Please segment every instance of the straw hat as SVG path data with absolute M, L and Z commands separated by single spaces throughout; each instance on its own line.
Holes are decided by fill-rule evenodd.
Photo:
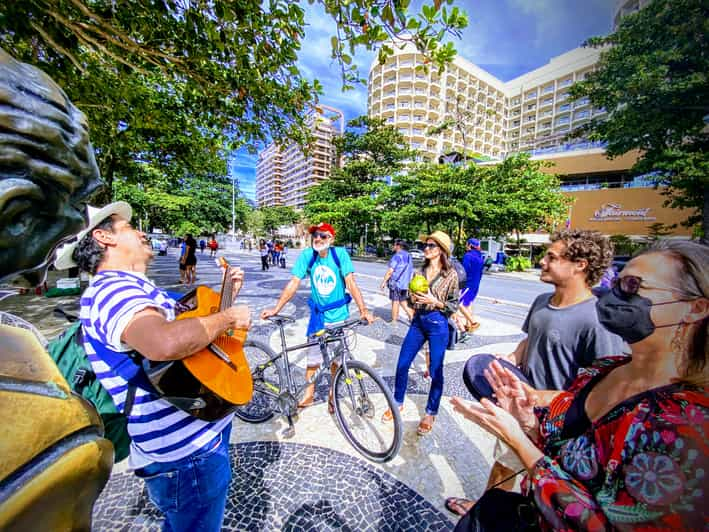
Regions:
M 76 239 L 69 243 L 65 244 L 58 249 L 56 258 L 54 265 L 57 270 L 62 270 L 78 266 L 72 257 L 74 250 L 83 237 L 90 232 L 100 223 L 106 218 L 112 215 L 118 215 L 130 222 L 132 215 L 132 210 L 129 204 L 122 201 L 118 201 L 99 208 L 87 205 L 87 210 L 89 221 L 87 227 L 76 235 Z
M 444 254 L 449 257 L 451 252 L 451 245 L 452 243 L 450 237 L 445 233 L 441 231 L 434 231 L 433 233 L 425 237 L 424 241 L 430 239 L 435 241 L 441 249 Z

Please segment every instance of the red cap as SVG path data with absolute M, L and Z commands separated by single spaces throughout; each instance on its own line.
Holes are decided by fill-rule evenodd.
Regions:
M 310 226 L 308 230 L 310 234 L 314 233 L 316 231 L 329 232 L 334 238 L 335 234 L 335 230 L 329 223 L 321 222 L 316 225 Z

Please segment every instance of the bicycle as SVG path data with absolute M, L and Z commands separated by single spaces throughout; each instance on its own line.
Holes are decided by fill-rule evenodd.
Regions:
M 286 343 L 284 324 L 295 322 L 294 318 L 282 315 L 275 315 L 267 319 L 279 327 L 282 351 L 275 353 L 269 346 L 257 341 L 247 340 L 244 345 L 245 354 L 252 369 L 254 388 L 252 400 L 247 404 L 236 409 L 235 415 L 244 421 L 252 423 L 264 423 L 279 414 L 286 418 L 288 425 L 283 434 L 287 439 L 295 434 L 294 419 L 298 413 L 298 401 L 307 386 L 317 382 L 324 372 L 329 372 L 332 364 L 338 365 L 328 393 L 338 427 L 350 444 L 365 457 L 375 462 L 387 462 L 398 454 L 402 441 L 402 420 L 391 391 L 381 377 L 368 365 L 354 358 L 347 341 L 347 334 L 356 327 L 368 323 L 358 319 L 349 321 L 337 326 L 326 328 L 319 332 L 314 340 L 288 347 Z M 304 349 L 319 345 L 323 358 L 323 363 L 315 375 L 301 386 L 296 385 L 288 355 L 292 352 Z M 393 414 L 392 422 L 383 422 L 381 416 L 389 408 Z M 333 350 L 330 344 L 337 344 Z

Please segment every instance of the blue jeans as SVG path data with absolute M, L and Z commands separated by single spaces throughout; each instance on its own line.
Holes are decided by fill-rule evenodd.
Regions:
M 150 499 L 165 516 L 163 531 L 167 532 L 188 531 L 202 531 L 206 532 L 219 531 L 222 525 L 228 487 L 231 479 L 231 469 L 228 445 L 231 428 L 230 423 L 223 431 L 202 449 L 194 454 L 177 461 L 164 463 L 154 462 L 134 472 L 145 481 Z
M 447 319 L 444 314 L 438 311 L 421 312 L 417 311 L 402 345 L 397 365 L 394 399 L 399 405 L 403 404 L 408 381 L 408 372 L 416 355 L 427 340 L 429 342 L 430 352 L 430 375 L 432 380 L 425 412 L 430 415 L 437 415 L 443 391 L 443 362 L 449 334 Z

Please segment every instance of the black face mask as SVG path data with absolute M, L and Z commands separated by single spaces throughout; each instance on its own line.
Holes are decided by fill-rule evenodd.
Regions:
M 619 336 L 629 344 L 638 342 L 650 336 L 657 328 L 651 318 L 651 307 L 659 305 L 668 304 L 687 300 L 676 300 L 653 304 L 652 300 L 636 294 L 626 294 L 620 291 L 617 286 L 599 296 L 596 306 L 599 321 L 607 330 Z M 676 326 L 680 323 L 661 325 L 660 327 Z

